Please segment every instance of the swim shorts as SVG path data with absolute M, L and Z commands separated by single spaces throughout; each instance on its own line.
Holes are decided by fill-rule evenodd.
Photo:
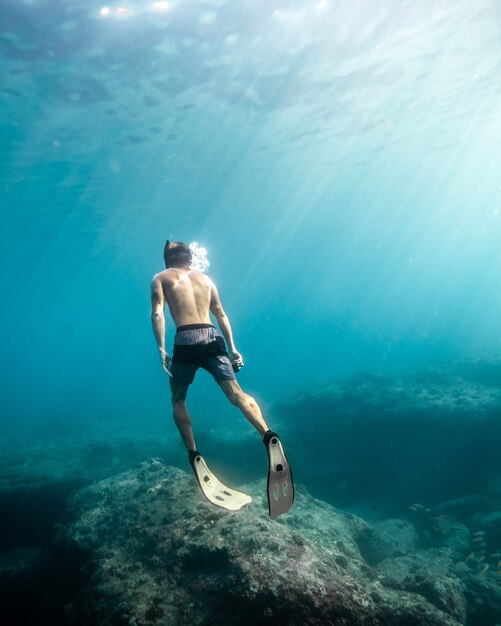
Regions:
M 173 356 L 171 366 L 171 385 L 178 386 L 188 386 L 193 382 L 197 369 L 201 367 L 210 373 L 217 382 L 236 379 L 226 348 L 223 337 L 217 331 L 212 324 L 191 324 L 177 328 L 174 340 Z

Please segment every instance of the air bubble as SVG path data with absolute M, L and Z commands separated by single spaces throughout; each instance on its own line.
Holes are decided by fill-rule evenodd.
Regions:
M 210 263 L 207 257 L 207 252 L 206 248 L 202 247 L 201 248 L 197 242 L 193 242 L 189 244 L 189 247 L 192 255 L 191 268 L 202 272 L 206 271 L 210 265 Z

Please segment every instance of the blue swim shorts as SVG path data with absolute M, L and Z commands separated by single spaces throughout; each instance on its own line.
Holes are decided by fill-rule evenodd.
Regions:
M 191 324 L 177 328 L 175 337 L 171 370 L 172 377 L 170 381 L 171 385 L 178 387 L 190 385 L 193 381 L 197 370 L 201 367 L 210 373 L 217 382 L 236 379 L 226 348 L 223 337 L 218 332 L 212 324 Z

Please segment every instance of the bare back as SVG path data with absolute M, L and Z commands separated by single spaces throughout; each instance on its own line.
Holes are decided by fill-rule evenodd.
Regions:
M 211 299 L 213 283 L 207 276 L 196 270 L 180 268 L 170 268 L 157 274 L 155 278 L 161 281 L 164 297 L 172 317 L 177 327 L 189 324 L 202 323 L 211 323 L 210 314 Z

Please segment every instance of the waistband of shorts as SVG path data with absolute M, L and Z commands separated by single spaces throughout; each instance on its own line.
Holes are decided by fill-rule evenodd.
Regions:
M 211 324 L 202 323 L 199 323 L 195 324 L 190 324 L 181 326 L 176 329 L 176 332 L 180 332 L 190 330 L 200 329 L 207 328 L 216 328 Z

